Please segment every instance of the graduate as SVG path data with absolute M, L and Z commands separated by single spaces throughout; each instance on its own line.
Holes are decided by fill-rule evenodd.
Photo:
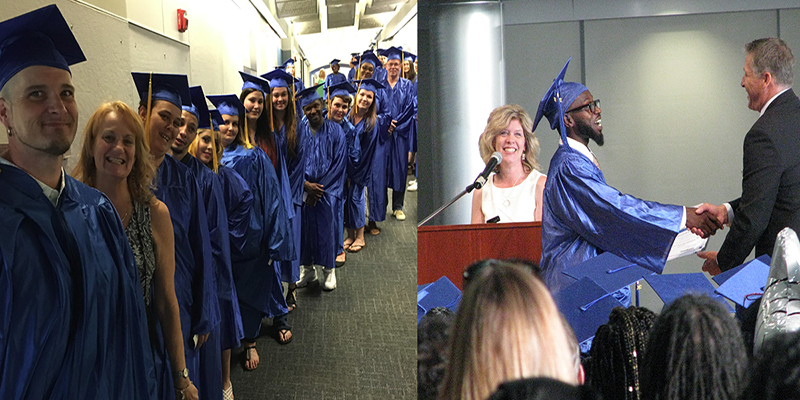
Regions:
M 344 240 L 344 247 L 351 252 L 358 252 L 366 245 L 364 237 L 365 225 L 365 188 L 370 179 L 373 162 L 379 141 L 388 141 L 388 134 L 385 133 L 390 122 L 390 117 L 386 114 L 378 115 L 376 93 L 384 87 L 378 81 L 371 79 L 353 81 L 358 89 L 353 109 L 350 113 L 348 120 L 355 130 L 354 139 L 359 150 L 358 159 L 348 166 L 345 193 L 344 223 L 349 236 Z M 380 132 L 385 132 L 381 136 Z
M 296 78 L 296 74 L 295 61 L 293 58 L 289 58 L 282 64 L 276 67 L 276 69 L 280 69 L 292 76 L 294 82 L 290 89 L 292 89 L 291 94 L 293 98 L 301 91 L 305 89 L 304 83 L 300 79 Z M 296 111 L 296 115 L 302 115 L 302 110 L 298 104 Z
M 161 395 L 166 398 L 172 395 L 172 379 L 188 374 L 191 380 L 197 384 L 201 398 L 205 398 L 200 379 L 199 350 L 220 322 L 220 313 L 215 278 L 213 253 L 204 198 L 195 175 L 190 169 L 167 153 L 175 141 L 182 124 L 182 105 L 191 106 L 191 96 L 186 75 L 179 75 L 133 72 L 132 76 L 137 90 L 140 96 L 139 115 L 144 123 L 145 132 L 157 171 L 155 196 L 167 206 L 173 224 L 175 248 L 175 291 L 179 303 L 185 355 L 188 371 L 179 371 L 159 382 Z M 170 366 L 167 356 L 156 354 L 157 377 L 163 376 L 157 372 Z M 153 348 L 164 348 L 160 345 Z
M 336 213 L 335 209 L 337 202 L 342 199 L 347 157 L 347 146 L 344 133 L 339 125 L 322 117 L 322 101 L 316 92 L 316 87 L 311 87 L 297 94 L 299 102 L 306 116 L 298 129 L 305 132 L 307 139 L 305 146 L 305 198 L 302 216 L 301 264 L 303 268 L 297 286 L 303 287 L 317 279 L 314 264 L 323 266 L 324 281 L 322 287 L 326 290 L 336 289 L 335 264 L 335 256 L 337 247 L 335 230 L 337 225 L 334 221 Z
M 376 66 L 373 78 L 384 84 L 386 83 L 387 73 L 386 64 L 388 60 L 386 52 L 386 49 L 376 49 L 377 57 L 380 61 L 380 65 Z M 370 50 L 367 51 L 371 54 L 374 53 Z
M 351 53 L 351 59 L 349 64 L 350 68 L 348 72 L 347 80 L 350 82 L 354 80 L 354 79 L 358 79 L 356 76 L 357 69 L 360 63 L 360 53 Z
M 270 91 L 268 97 L 267 110 L 270 131 L 274 135 L 279 155 L 285 166 L 286 173 L 288 177 L 289 195 L 284 200 L 290 199 L 291 211 L 287 210 L 292 230 L 292 239 L 295 245 L 296 257 L 291 261 L 280 261 L 281 280 L 287 283 L 286 301 L 290 312 L 297 306 L 296 289 L 296 283 L 300 278 L 301 209 L 303 202 L 303 191 L 305 168 L 304 149 L 305 137 L 298 129 L 299 120 L 296 112 L 297 108 L 294 104 L 294 98 L 291 94 L 290 89 L 293 79 L 289 74 L 281 70 L 277 69 L 261 76 L 269 82 Z M 282 188 L 287 180 L 282 180 Z
M 221 163 L 239 173 L 249 187 L 253 197 L 251 218 L 244 250 L 232 252 L 232 265 L 244 333 L 242 341 L 245 351 L 245 370 L 254 370 L 260 362 L 255 346 L 263 318 L 273 318 L 273 329 L 278 343 L 287 344 L 293 339 L 287 319 L 288 309 L 283 295 L 278 266 L 272 261 L 289 261 L 296 255 L 285 208 L 281 199 L 277 176 L 270 160 L 260 148 L 253 146 L 239 125 L 240 117 L 245 113 L 243 105 L 235 95 L 206 96 L 217 108 L 223 120 L 220 130 L 224 151 Z
M 329 98 L 329 92 L 332 87 L 337 84 L 344 82 L 348 80 L 342 73 L 339 73 L 340 67 L 339 62 L 342 61 L 338 59 L 334 59 L 329 63 L 331 68 L 332 72 L 325 77 L 323 88 L 323 100 L 327 102 Z
M 550 290 L 555 293 L 574 280 L 561 272 L 603 252 L 609 252 L 661 274 L 675 237 L 685 227 L 703 226 L 703 232 L 707 234 L 712 225 L 718 229 L 721 225 L 695 213 L 695 209 L 646 201 L 624 194 L 607 185 L 598 163 L 588 148 L 590 138 L 600 146 L 604 141 L 599 103 L 583 84 L 563 81 L 569 61 L 565 65 L 540 103 L 534 123 L 534 130 L 543 116 L 547 117 L 551 128 L 560 132 L 561 143 L 551 160 L 544 190 L 541 269 L 544 280 Z M 623 291 L 615 292 L 614 296 L 624 304 L 630 302 L 630 290 L 626 287 Z
M 387 175 L 388 179 L 387 186 L 392 189 L 392 209 L 394 217 L 399 221 L 405 220 L 405 215 L 402 209 L 404 200 L 410 144 L 410 136 L 414 122 L 414 115 L 416 114 L 414 85 L 408 80 L 400 76 L 403 56 L 403 52 L 395 47 L 391 47 L 384 52 L 387 58 L 386 66 L 387 76 L 383 99 L 386 104 L 386 108 L 392 119 L 391 126 L 394 128 L 389 142 Z
M 62 167 L 63 155 L 69 149 L 77 131 L 78 109 L 69 66 L 87 60 L 57 6 L 51 5 L 0 23 L 0 123 L 8 135 L 8 148 L 0 154 L 0 306 L 0 399 L 101 399 L 120 398 L 157 399 L 157 393 L 142 291 L 136 264 L 118 213 L 106 196 L 65 174 Z M 36 88 L 36 102 L 30 99 L 30 88 Z
M 356 91 L 351 84 L 345 81 L 335 85 L 329 88 L 330 95 L 327 118 L 339 124 L 345 134 L 347 149 L 347 158 L 346 173 L 352 170 L 359 160 L 360 146 L 360 142 L 355 141 L 356 130 L 346 117 L 350 109 L 352 101 L 351 94 L 355 94 Z M 336 237 L 335 242 L 337 246 L 335 263 L 337 267 L 344 265 L 346 258 L 345 253 L 352 241 L 348 243 L 344 240 L 344 205 L 345 201 L 344 196 L 340 199 L 338 199 L 335 208 L 335 217 L 334 221 L 336 224 L 335 231 Z
M 232 254 L 240 255 L 244 251 L 247 231 L 250 221 L 253 197 L 245 181 L 233 170 L 220 164 L 223 153 L 219 130 L 219 126 L 223 123 L 222 118 L 218 111 L 210 113 L 206 105 L 204 96 L 196 98 L 193 91 L 193 103 L 200 121 L 195 139 L 189 145 L 188 153 L 211 171 L 216 172 L 220 185 L 226 210 L 230 249 Z M 244 335 L 233 276 L 231 269 L 224 271 L 218 268 L 216 274 L 221 317 L 219 341 L 221 352 L 222 391 L 224 400 L 233 399 L 233 391 L 230 379 L 230 367 L 231 349 L 238 347 Z
M 418 130 L 417 119 L 417 110 L 418 104 L 417 93 L 417 77 L 415 65 L 416 59 L 416 55 L 408 52 L 404 52 L 403 71 L 403 78 L 407 79 L 413 83 L 414 103 L 415 113 L 414 111 L 413 121 L 410 125 L 409 144 L 409 165 L 413 171 L 414 175 L 414 179 L 410 181 L 406 190 L 410 192 L 413 192 L 417 190 L 417 170 L 416 165 L 417 143 L 417 134 Z

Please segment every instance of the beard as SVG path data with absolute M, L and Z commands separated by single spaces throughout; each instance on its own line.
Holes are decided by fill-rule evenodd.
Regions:
M 592 126 L 582 120 L 576 119 L 576 132 L 579 137 L 592 140 L 599 146 L 603 146 L 604 142 L 604 137 L 602 132 L 598 132 L 594 130 Z

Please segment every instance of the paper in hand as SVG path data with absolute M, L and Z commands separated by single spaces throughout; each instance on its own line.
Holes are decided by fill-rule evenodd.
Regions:
M 682 257 L 687 255 L 694 254 L 705 249 L 709 238 L 702 238 L 699 236 L 684 228 L 676 237 L 670 250 L 667 261 Z

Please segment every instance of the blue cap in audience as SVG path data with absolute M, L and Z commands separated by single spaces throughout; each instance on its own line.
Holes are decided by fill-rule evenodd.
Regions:
M 770 266 L 760 260 L 756 259 L 742 265 L 735 274 L 724 281 L 715 291 L 720 294 L 741 306 L 747 308 L 757 299 L 762 295 L 769 276 Z
M 291 83 L 295 80 L 291 75 L 280 69 L 276 69 L 265 74 L 261 75 L 261 77 L 268 81 L 270 88 L 282 87 L 289 88 L 290 83 Z
M 417 56 L 413 54 L 408 52 L 404 52 L 404 59 L 405 61 L 409 61 L 413 63 L 416 60 Z
M 184 105 L 191 106 L 191 95 L 189 91 L 188 79 L 186 75 L 173 74 L 151 73 L 131 72 L 138 93 L 142 100 L 147 100 L 148 92 L 152 86 L 152 99 L 166 101 L 180 108 Z
M 418 287 L 417 298 L 418 310 L 418 321 L 429 311 L 437 307 L 445 307 L 456 313 L 462 294 L 461 292 L 447 277 L 443 276 L 434 283 Z
M 573 267 L 565 269 L 562 273 L 579 280 L 584 277 L 588 277 L 609 293 L 613 292 L 630 285 L 640 280 L 645 276 L 654 274 L 654 272 L 639 266 L 632 262 L 628 261 L 609 252 L 605 252 L 591 259 L 585 261 Z
M 183 111 L 189 112 L 195 116 L 198 122 L 198 127 L 202 128 L 203 120 L 208 120 L 208 110 L 204 94 L 200 86 L 189 87 L 191 101 L 191 105 L 187 106 L 186 105 L 182 106 Z
M 47 66 L 65 70 L 71 72 L 69 66 L 86 60 L 81 48 L 60 11 L 56 5 L 50 5 L 4 21 L 0 23 L 0 90 L 14 76 L 25 68 L 32 66 Z
M 767 254 L 763 254 L 755 259 L 723 272 L 711 278 L 719 285 L 721 285 L 731 277 L 744 268 L 752 262 L 757 260 L 767 265 L 771 265 L 771 257 Z
M 280 65 L 275 67 L 278 68 L 285 69 L 292 65 L 294 65 L 295 62 L 293 58 L 290 58 L 286 60 Z
M 356 90 L 350 83 L 345 81 L 332 86 L 327 89 L 331 96 L 347 96 L 351 94 L 355 94 Z
M 362 63 L 368 63 L 372 65 L 374 66 L 372 67 L 382 67 L 383 65 L 379 59 L 374 54 L 370 53 L 366 53 L 361 56 L 360 61 Z
M 232 94 L 227 95 L 211 95 L 207 96 L 208 100 L 216 107 L 220 114 L 225 115 L 237 116 L 245 114 L 243 105 L 237 96 Z
M 387 57 L 387 60 L 398 60 L 402 61 L 404 57 L 403 56 L 403 52 L 401 48 L 398 48 L 393 46 L 385 50 L 382 54 L 382 55 Z
M 374 79 L 370 78 L 371 79 L 354 80 L 353 82 L 356 86 L 358 90 L 365 90 L 373 92 L 373 93 L 377 93 L 378 89 L 383 89 L 386 87 L 378 81 Z
M 653 275 L 645 276 L 645 279 L 648 283 L 662 300 L 665 307 L 680 297 L 687 294 L 703 295 L 707 295 L 723 304 L 728 311 L 733 312 L 731 306 L 719 295 L 714 292 L 714 287 L 706 277 L 704 273 L 683 273 L 681 274 L 673 274 Z
M 555 301 L 559 309 L 575 333 L 579 344 L 593 338 L 598 328 L 607 322 L 612 309 L 616 307 L 624 307 L 621 303 L 596 283 L 586 276 L 567 286 L 553 295 Z
M 270 89 L 269 82 L 264 79 L 260 77 L 251 75 L 240 71 L 239 73 L 243 81 L 242 90 L 249 89 L 255 89 L 260 91 L 264 94 L 269 93 Z
M 319 84 L 314 86 L 309 87 L 297 93 L 295 97 L 299 102 L 301 109 L 304 108 L 316 100 L 321 100 L 321 98 L 317 92 L 317 88 L 318 88 L 323 84 Z
M 550 123 L 551 130 L 559 128 L 563 143 L 567 146 L 566 131 L 563 122 L 564 113 L 579 95 L 588 89 L 584 85 L 574 82 L 564 82 L 564 77 L 571 58 L 566 63 L 549 88 L 541 100 L 534 120 L 533 129 L 535 130 L 543 116 L 547 118 Z
M 329 63 L 332 67 L 332 65 L 337 64 L 342 60 L 336 59 L 334 59 Z

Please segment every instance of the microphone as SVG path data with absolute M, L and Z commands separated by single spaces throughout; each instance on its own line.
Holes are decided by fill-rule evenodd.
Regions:
M 502 156 L 501 153 L 496 151 L 492 154 L 490 159 L 487 163 L 485 168 L 482 173 L 478 176 L 472 185 L 471 185 L 473 189 L 481 189 L 486 182 L 489 175 L 494 169 L 502 160 Z

